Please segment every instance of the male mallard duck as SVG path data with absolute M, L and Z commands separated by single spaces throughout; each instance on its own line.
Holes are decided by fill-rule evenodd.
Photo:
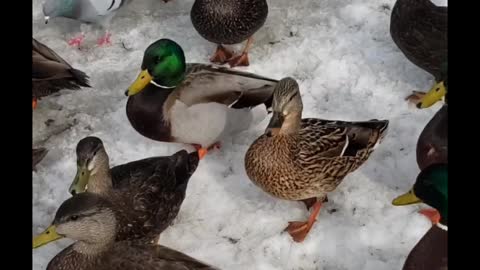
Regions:
M 415 92 L 406 99 L 416 103 L 418 108 L 425 108 L 429 107 L 438 101 L 446 94 L 446 90 L 448 77 L 447 65 L 448 45 L 448 7 L 437 6 L 429 0 L 397 0 L 393 8 L 391 16 L 390 31 L 393 40 L 404 54 L 411 62 L 433 75 L 435 78 L 436 83 L 427 94 L 420 92 Z
M 319 213 L 323 201 L 327 199 L 327 193 L 332 191 L 337 187 L 347 174 L 353 171 L 365 162 L 386 133 L 388 121 L 375 120 L 360 122 L 331 121 L 311 118 L 301 119 L 303 106 L 297 82 L 291 78 L 285 78 L 278 83 L 273 93 L 273 116 L 264 134 L 255 140 L 248 150 L 245 157 L 245 166 L 247 174 L 252 181 L 266 192 L 281 199 L 303 201 L 309 208 L 314 201 L 312 214 L 307 222 L 290 222 L 287 230 L 296 242 L 300 242 L 304 240 Z
M 76 90 L 80 89 L 82 87 L 90 87 L 88 80 L 88 76 L 82 71 L 75 69 L 51 49 L 45 45 L 32 38 L 32 107 L 35 108 L 37 104 L 37 99 L 57 92 L 63 89 Z
M 47 266 L 47 270 L 122 270 L 120 269 L 169 270 L 214 270 L 215 268 L 177 251 L 158 245 L 141 243 L 131 240 L 115 242 L 116 234 L 118 230 L 122 210 L 112 204 L 107 200 L 97 195 L 89 193 L 84 193 L 72 197 L 63 202 L 57 211 L 53 221 L 46 231 L 33 239 L 33 249 L 64 237 L 76 240 L 76 242 L 63 250 L 52 259 Z
M 228 61 L 231 67 L 238 66 L 249 66 L 248 55 L 248 51 L 253 41 L 252 36 L 256 32 L 264 25 L 268 14 L 268 6 L 266 0 L 196 0 L 191 10 L 191 20 L 194 27 L 201 36 L 210 42 L 218 44 L 217 51 L 211 59 L 212 62 L 224 64 Z M 233 53 L 222 46 L 222 44 L 235 44 L 243 42 L 244 40 L 248 40 L 242 52 L 239 56 L 233 57 Z
M 142 70 L 138 77 L 125 93 L 129 97 L 126 108 L 126 112 L 129 120 L 134 129 L 144 136 L 157 141 L 186 143 L 195 145 L 203 158 L 209 148 L 218 145 L 220 140 L 227 135 L 244 130 L 248 127 L 252 118 L 250 108 L 262 104 L 269 108 L 273 90 L 277 80 L 259 76 L 254 74 L 200 64 L 186 64 L 183 49 L 172 40 L 162 39 L 153 43 L 146 49 L 141 67 Z
M 43 159 L 48 152 L 48 150 L 44 148 L 38 148 L 36 149 L 32 148 L 32 170 L 34 170 L 36 165 Z
M 176 217 L 184 200 L 188 182 L 198 165 L 199 159 L 197 152 L 189 154 L 184 150 L 178 152 L 171 156 L 161 157 L 154 157 L 136 161 L 110 168 L 108 156 L 101 140 L 95 137 L 86 137 L 77 144 L 77 160 L 78 168 L 76 176 L 70 188 L 70 192 L 74 195 L 85 191 L 101 195 L 119 208 L 119 224 L 117 240 L 145 239 L 145 241 L 158 241 L 159 234 L 168 227 Z
M 421 171 L 412 189 L 407 193 L 396 198 L 393 202 L 394 205 L 405 205 L 423 202 L 436 209 L 440 212 L 440 221 L 436 224 L 426 233 L 409 254 L 402 270 L 445 270 L 448 266 L 448 252 L 447 248 L 448 234 L 448 164 L 432 164 Z
M 446 104 L 442 106 L 442 107 L 427 124 L 419 137 L 417 144 L 417 162 L 421 171 L 433 163 L 448 163 L 448 105 Z

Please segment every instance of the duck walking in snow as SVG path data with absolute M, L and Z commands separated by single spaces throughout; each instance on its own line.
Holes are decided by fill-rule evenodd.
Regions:
M 245 163 L 246 173 L 252 181 L 266 192 L 281 199 L 301 201 L 313 209 L 308 221 L 302 222 L 290 222 L 286 229 L 296 242 L 300 242 L 304 240 L 315 221 L 323 202 L 327 200 L 327 193 L 332 191 L 338 186 L 348 173 L 353 172 L 367 160 L 386 133 L 388 126 L 388 120 L 374 120 L 362 122 L 354 122 L 334 121 L 310 118 L 302 119 L 303 106 L 298 84 L 293 78 L 285 78 L 278 83 L 274 91 L 272 108 L 273 114 L 265 133 L 254 141 L 245 155 Z
M 253 41 L 252 35 L 256 32 L 264 25 L 268 14 L 268 6 L 266 0 L 196 0 L 191 10 L 191 20 L 194 27 L 201 36 L 207 40 L 218 45 L 216 52 L 211 59 L 212 62 L 222 64 L 228 62 L 231 67 L 240 66 L 249 66 L 248 53 Z M 237 44 L 247 40 L 247 42 L 241 54 L 233 57 L 233 53 L 222 46 L 222 44 Z
M 194 145 L 202 157 L 212 148 L 219 145 L 224 137 L 248 129 L 252 120 L 251 108 L 264 104 L 268 109 L 271 104 L 273 89 L 277 82 L 276 80 L 230 69 L 201 64 L 186 64 L 183 49 L 175 42 L 168 39 L 162 39 L 153 43 L 146 49 L 141 66 L 142 70 L 135 81 L 125 93 L 129 97 L 126 108 L 126 112 L 129 120 L 134 129 L 144 136 L 157 141 L 185 143 Z
M 433 225 L 410 252 L 403 266 L 403 270 L 444 270 L 448 269 L 448 164 L 444 163 L 431 164 L 420 172 L 412 189 L 408 192 L 400 196 L 393 200 L 393 205 L 397 206 L 424 203 L 436 209 L 440 215 L 438 222 Z
M 108 156 L 101 140 L 96 137 L 86 137 L 77 144 L 77 160 L 78 168 L 76 176 L 70 188 L 70 192 L 74 195 L 85 192 L 98 194 L 105 198 L 113 205 L 118 208 L 117 240 L 143 240 L 147 242 L 158 242 L 159 234 L 169 226 L 176 217 L 184 200 L 187 187 L 190 178 L 197 168 L 199 160 L 198 152 L 188 153 L 184 150 L 178 152 L 170 156 L 148 158 L 120 165 L 110 168 Z
M 427 93 L 416 91 L 406 99 L 417 104 L 417 108 L 428 108 L 444 97 L 447 91 L 448 79 L 448 72 L 447 68 L 448 62 L 448 7 L 437 6 L 430 0 L 397 0 L 392 10 L 390 28 L 391 37 L 395 43 L 407 58 L 416 65 L 434 76 L 436 83 Z
M 101 196 L 89 193 L 83 193 L 67 199 L 59 208 L 52 223 L 46 231 L 33 239 L 33 249 L 48 243 L 66 237 L 76 241 L 56 255 L 49 263 L 46 270 L 132 270 L 136 269 L 149 270 L 213 270 L 217 269 L 182 253 L 163 246 L 143 243 L 132 240 L 115 241 L 119 229 L 122 210 Z

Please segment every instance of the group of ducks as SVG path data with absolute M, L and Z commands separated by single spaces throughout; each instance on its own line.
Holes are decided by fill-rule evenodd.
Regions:
M 132 127 L 144 136 L 157 141 L 186 143 L 195 147 L 195 152 L 179 151 L 171 156 L 147 158 L 110 168 L 108 155 L 100 138 L 85 137 L 77 145 L 77 173 L 69 189 L 72 196 L 60 206 L 51 225 L 32 241 L 35 248 L 64 237 L 77 241 L 53 258 L 46 269 L 217 269 L 189 256 L 157 244 L 160 235 L 175 219 L 181 207 L 189 181 L 200 161 L 212 148 L 219 147 L 222 139 L 248 128 L 251 118 L 251 108 L 263 105 L 272 116 L 265 132 L 252 143 L 245 155 L 245 167 L 248 177 L 265 192 L 278 198 L 302 202 L 312 211 L 308 220 L 289 222 L 286 229 L 296 243 L 303 241 L 312 227 L 329 192 L 333 191 L 345 177 L 363 164 L 386 135 L 389 123 L 386 119 L 357 122 L 337 121 L 302 117 L 303 106 L 298 82 L 289 77 L 278 80 L 214 65 L 186 63 L 182 47 L 171 39 L 159 39 L 145 50 L 140 73 L 125 93 L 128 97 L 126 112 Z M 395 199 L 393 205 L 403 205 L 424 202 L 436 210 L 421 210 L 434 224 L 409 255 L 403 269 L 446 269 L 447 262 L 448 146 L 447 142 L 448 108 L 446 97 L 448 84 L 447 65 L 447 8 L 434 6 L 429 0 L 397 0 L 391 15 L 391 34 L 394 41 L 410 61 L 435 76 L 436 83 L 428 93 L 417 92 L 407 98 L 421 108 L 428 108 L 445 96 L 445 103 L 423 130 L 417 142 L 417 161 L 421 171 L 411 191 Z M 266 20 L 269 9 L 265 0 L 195 0 L 191 14 L 193 24 L 201 36 L 219 45 L 211 62 L 228 63 L 232 66 L 248 65 L 248 51 L 254 34 Z M 44 44 L 32 39 L 32 86 L 33 108 L 37 99 L 62 90 L 89 87 L 88 76 L 74 68 Z M 92 11 L 99 12 L 99 6 L 93 6 L 91 0 L 56 1 L 47 0 L 43 10 L 47 19 L 64 16 L 91 23 Z M 247 45 L 241 54 L 234 57 L 222 44 L 238 43 L 247 39 Z M 102 15 L 106 16 L 123 5 L 124 1 L 111 1 Z M 33 167 L 46 153 L 46 149 L 32 149 Z M 72 6 L 58 6 L 63 2 Z

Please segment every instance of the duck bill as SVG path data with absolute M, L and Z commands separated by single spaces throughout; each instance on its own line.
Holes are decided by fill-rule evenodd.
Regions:
M 408 205 L 413 204 L 421 203 L 422 202 L 415 194 L 413 190 L 410 190 L 410 191 L 400 196 L 399 196 L 392 201 L 392 204 L 396 206 Z
M 137 94 L 143 90 L 152 80 L 153 78 L 149 73 L 147 69 L 141 71 L 136 80 L 132 83 L 128 89 L 125 94 L 128 96 L 131 96 Z
M 284 120 L 284 116 L 280 112 L 276 112 L 274 111 L 271 119 L 267 127 L 266 132 L 266 133 L 277 134 L 280 130 L 283 124 Z
M 69 192 L 73 195 L 84 192 L 86 191 L 90 174 L 89 170 L 87 169 L 87 165 L 85 164 L 86 165 L 78 166 L 77 171 L 77 173 L 69 189 Z
M 37 248 L 44 245 L 62 238 L 65 237 L 60 235 L 56 232 L 56 228 L 55 225 L 51 225 L 43 232 L 37 236 L 33 239 L 33 249 Z
M 428 108 L 434 104 L 439 101 L 444 97 L 446 93 L 446 89 L 443 81 L 439 81 L 441 82 L 436 83 L 425 95 L 420 101 L 417 105 L 417 107 L 422 109 L 424 108 Z

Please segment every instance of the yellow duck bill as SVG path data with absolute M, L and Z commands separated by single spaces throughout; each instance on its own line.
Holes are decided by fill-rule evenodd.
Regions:
M 43 232 L 37 236 L 33 239 L 33 249 L 34 249 L 55 241 L 64 237 L 58 234 L 57 234 L 55 225 L 51 225 Z
M 149 73 L 147 69 L 141 71 L 136 80 L 133 82 L 125 93 L 127 96 L 131 96 L 139 93 L 140 92 L 152 81 L 153 78 Z

